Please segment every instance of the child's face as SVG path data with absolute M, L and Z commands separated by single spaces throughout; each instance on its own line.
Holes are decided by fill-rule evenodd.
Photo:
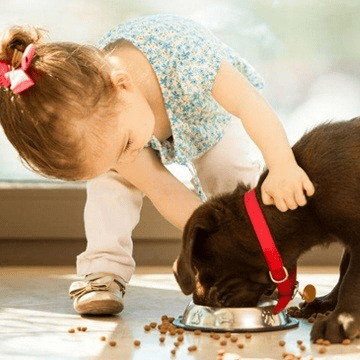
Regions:
M 121 102 L 115 103 L 116 111 L 103 120 L 107 122 L 112 122 L 111 126 L 106 126 L 100 140 L 96 139 L 92 141 L 100 141 L 96 147 L 99 151 L 93 155 L 88 163 L 88 174 L 85 179 L 94 178 L 112 169 L 116 169 L 117 163 L 129 163 L 133 162 L 148 143 L 154 133 L 155 121 L 154 115 L 146 99 L 139 93 L 131 93 L 122 98 Z

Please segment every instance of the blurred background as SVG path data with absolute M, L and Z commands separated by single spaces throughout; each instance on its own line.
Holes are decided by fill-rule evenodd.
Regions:
M 266 81 L 266 87 L 262 94 L 276 110 L 286 129 L 291 143 L 295 142 L 306 130 L 321 122 L 342 119 L 349 119 L 360 114 L 360 46 L 357 38 L 360 33 L 360 1 L 354 0 L 161 0 L 0 0 L 0 31 L 12 25 L 28 24 L 43 27 L 49 31 L 49 41 L 69 41 L 95 44 L 109 30 L 125 20 L 139 16 L 160 13 L 169 13 L 191 18 L 211 29 L 220 39 L 234 48 L 256 68 Z M 5 243 L 10 251 L 15 244 L 30 244 L 23 239 L 41 242 L 43 246 L 50 246 L 52 240 L 63 248 L 67 240 L 74 248 L 69 249 L 69 262 L 74 261 L 74 254 L 85 246 L 82 218 L 82 211 L 85 198 L 84 184 L 51 181 L 34 174 L 25 168 L 0 129 L 0 220 L 2 224 L 0 235 L 2 250 Z M 161 262 L 166 254 L 144 256 L 144 249 L 140 247 L 141 240 L 145 246 L 176 249 L 167 253 L 172 259 L 180 240 L 180 232 L 162 220 L 150 204 L 145 201 L 142 220 L 134 234 L 135 239 L 139 245 L 134 250 L 139 261 Z M 21 262 L 45 262 L 55 247 L 45 251 L 46 256 L 31 258 L 20 251 L 10 257 Z M 335 248 L 334 258 L 315 255 L 311 261 L 337 261 L 339 249 Z M 184 176 L 181 169 L 176 169 L 179 177 Z M 0 261 L 9 261 L 4 254 Z

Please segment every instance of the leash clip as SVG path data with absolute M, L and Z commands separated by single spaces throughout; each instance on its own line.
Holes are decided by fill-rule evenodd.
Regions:
M 277 284 L 282 283 L 288 280 L 289 275 L 287 270 L 283 265 L 283 269 L 285 273 L 285 275 L 284 279 L 278 281 L 273 278 L 272 275 L 271 271 L 269 271 L 269 274 L 272 281 Z
M 299 282 L 297 281 L 296 280 L 293 292 L 292 300 L 294 299 L 297 294 L 298 292 L 299 294 Z

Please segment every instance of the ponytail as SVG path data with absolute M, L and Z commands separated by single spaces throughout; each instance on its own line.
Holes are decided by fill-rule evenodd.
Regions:
M 11 28 L 4 33 L 0 42 L 0 61 L 7 63 L 14 69 L 19 68 L 24 51 L 30 44 L 34 44 L 35 52 L 32 62 L 26 72 L 29 77 L 34 81 L 34 85 L 19 94 L 5 87 L 0 87 L 0 122 L 8 139 L 18 152 L 20 156 L 31 169 L 46 176 L 68 180 L 76 180 L 81 178 L 86 171 L 84 163 L 84 130 L 94 118 L 102 118 L 97 114 L 114 99 L 115 93 L 111 83 L 109 66 L 100 50 L 90 45 L 79 45 L 74 43 L 64 42 L 45 43 L 44 39 L 46 32 L 40 28 L 20 27 L 16 26 Z

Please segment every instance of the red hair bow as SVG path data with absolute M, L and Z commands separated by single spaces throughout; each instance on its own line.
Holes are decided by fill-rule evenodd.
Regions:
M 25 50 L 23 55 L 20 68 L 15 70 L 15 69 L 12 70 L 10 65 L 3 61 L 0 61 L 0 86 L 11 89 L 14 93 L 18 94 L 34 85 L 34 81 L 27 75 L 25 71 L 29 68 L 35 53 L 35 48 L 33 44 L 29 44 Z

